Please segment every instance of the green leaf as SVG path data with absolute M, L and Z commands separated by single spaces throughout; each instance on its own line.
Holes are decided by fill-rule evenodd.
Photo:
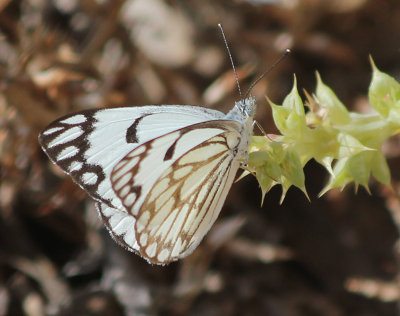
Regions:
M 395 122 L 399 122 L 400 114 L 400 85 L 395 79 L 388 75 L 380 71 L 375 65 L 371 57 L 370 59 L 373 70 L 373 74 L 371 83 L 369 89 L 369 98 L 371 105 L 381 116 L 394 120 Z
M 375 179 L 387 186 L 390 186 L 391 177 L 390 172 L 388 165 L 384 156 L 381 152 L 377 151 L 378 152 L 374 152 L 374 154 L 372 158 L 371 159 L 371 172 Z
M 303 191 L 307 196 L 305 185 L 305 178 L 303 170 L 303 166 L 298 155 L 296 151 L 289 147 L 287 151 L 286 151 L 284 159 L 281 164 L 282 172 L 282 176 L 286 179 L 289 186 L 293 185 L 297 187 Z
M 344 105 L 337 97 L 334 93 L 328 86 L 324 84 L 319 74 L 317 72 L 317 80 L 316 97 L 321 106 L 326 112 L 325 124 L 336 125 L 340 125 L 349 124 L 350 120 L 348 111 Z
M 298 93 L 296 85 L 296 80 L 295 78 L 292 90 L 284 100 L 282 105 L 279 106 L 269 101 L 272 109 L 273 118 L 276 125 L 280 132 L 284 135 L 302 134 L 305 127 L 305 115 L 303 103 Z

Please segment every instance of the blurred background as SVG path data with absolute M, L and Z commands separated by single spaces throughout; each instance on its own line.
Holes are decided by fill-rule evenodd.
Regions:
M 293 52 L 252 90 L 259 103 L 256 119 L 268 133 L 276 133 L 265 95 L 279 105 L 292 86 L 295 72 L 300 90 L 314 91 L 316 70 L 350 110 L 365 112 L 370 111 L 366 95 L 371 75 L 370 54 L 380 69 L 398 79 L 400 68 L 400 2 L 396 0 L 236 0 L 232 1 L 196 0 L 57 0 L 1 0 L 0 6 L 0 315 L 338 315 L 399 315 L 399 286 L 400 164 L 400 137 L 389 139 L 384 148 L 393 176 L 393 191 L 372 181 L 369 194 L 362 188 L 357 193 L 351 185 L 342 192 L 334 190 L 318 199 L 318 195 L 329 176 L 318 164 L 311 162 L 306 167 L 306 185 L 311 202 L 297 189 L 291 189 L 283 203 L 279 205 L 281 190 L 277 186 L 266 196 L 264 205 L 260 207 L 261 193 L 254 177 L 248 176 L 233 186 L 217 223 L 195 252 L 187 258 L 164 267 L 153 266 L 114 243 L 98 218 L 93 203 L 84 192 L 48 160 L 38 145 L 37 135 L 46 125 L 61 115 L 90 108 L 160 104 L 193 104 L 227 112 L 239 97 L 230 63 L 217 24 L 223 25 L 235 62 L 243 91 L 289 47 Z

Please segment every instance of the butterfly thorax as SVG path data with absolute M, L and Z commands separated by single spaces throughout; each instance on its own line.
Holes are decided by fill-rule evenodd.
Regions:
M 238 156 L 244 156 L 247 161 L 247 149 L 249 145 L 252 133 L 253 133 L 253 126 L 254 120 L 253 120 L 256 109 L 256 101 L 254 97 L 250 96 L 249 98 L 242 99 L 236 102 L 234 108 L 226 115 L 226 119 L 234 120 L 240 122 L 242 127 L 240 131 L 241 137 L 241 141 L 238 148 L 239 154 Z

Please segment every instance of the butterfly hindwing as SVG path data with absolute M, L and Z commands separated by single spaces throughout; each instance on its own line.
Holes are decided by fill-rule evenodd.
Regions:
M 240 163 L 236 158 L 234 150 L 228 144 L 227 138 L 232 136 L 228 132 L 216 136 L 195 147 L 189 152 L 176 161 L 171 167 L 167 169 L 153 187 L 141 208 L 136 221 L 137 239 L 142 256 L 146 256 L 152 263 L 163 264 L 186 256 L 194 250 L 215 221 L 221 209 Z
M 114 190 L 121 200 L 128 211 L 127 215 L 137 217 L 135 228 L 141 255 L 151 262 L 161 264 L 175 260 L 190 253 L 201 240 L 218 215 L 239 165 L 236 155 L 236 148 L 240 141 L 240 123 L 224 120 L 201 123 L 189 126 L 152 140 L 136 148 L 116 165 L 111 175 L 111 179 Z M 122 236 L 122 231 L 116 227 L 110 229 L 118 236 Z
M 118 196 L 129 213 L 136 216 L 138 213 L 147 195 L 163 172 L 168 168 L 180 157 L 205 141 L 219 134 L 226 132 L 226 128 L 233 126 L 239 128 L 239 124 L 235 122 L 229 121 L 214 120 L 191 125 L 153 139 L 135 148 L 116 164 L 111 175 L 111 179 L 113 190 Z

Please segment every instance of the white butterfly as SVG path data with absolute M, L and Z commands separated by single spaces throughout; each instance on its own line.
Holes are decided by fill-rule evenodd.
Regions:
M 235 103 L 234 108 L 226 115 L 218 111 L 192 106 L 167 105 L 90 110 L 65 116 L 50 124 L 39 136 L 41 146 L 50 159 L 59 166 L 96 201 L 97 209 L 112 237 L 121 245 L 129 250 L 139 254 L 148 261 L 155 264 L 164 264 L 189 255 L 198 245 L 217 218 L 239 167 L 247 158 L 247 150 L 253 130 L 253 118 L 256 106 L 254 98 L 250 97 Z

